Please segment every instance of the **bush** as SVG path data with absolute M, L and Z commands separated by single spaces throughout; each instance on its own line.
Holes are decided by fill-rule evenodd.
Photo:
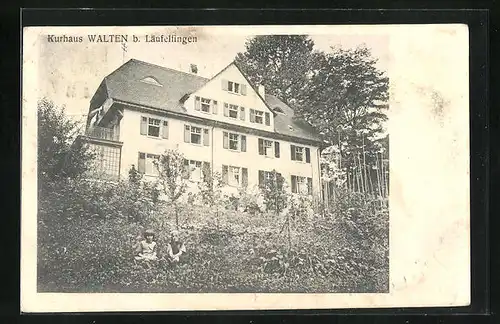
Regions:
M 154 202 L 154 188 L 139 181 L 135 186 L 129 182 L 113 183 L 77 180 L 67 180 L 53 185 L 39 197 L 39 217 L 38 282 L 40 291 L 69 292 L 331 292 L 380 292 L 388 290 L 388 213 L 369 199 L 347 192 L 339 193 L 331 209 L 323 215 L 311 214 L 304 218 L 304 212 L 312 202 L 302 199 L 295 200 L 282 215 L 265 212 L 253 214 L 239 210 L 221 209 L 216 213 L 207 205 L 197 206 L 179 202 L 180 228 L 187 250 L 183 263 L 173 268 L 161 261 L 147 269 L 133 260 L 132 245 L 136 236 L 146 228 L 153 228 L 157 233 L 156 239 L 160 256 L 164 254 L 170 231 L 176 227 L 174 210 L 167 204 Z M 256 197 L 240 196 L 239 204 L 259 201 Z M 283 226 L 289 215 L 291 221 L 289 242 Z

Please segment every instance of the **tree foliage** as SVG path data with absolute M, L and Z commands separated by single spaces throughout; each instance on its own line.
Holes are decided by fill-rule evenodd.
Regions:
M 65 113 L 64 107 L 58 107 L 50 100 L 44 98 L 38 101 L 37 109 L 38 115 L 38 170 L 39 180 L 41 183 L 50 182 L 65 178 L 73 178 L 81 176 L 90 168 L 91 162 L 95 155 L 89 147 L 82 141 L 74 141 L 78 132 L 78 126 L 76 122 L 70 120 Z
M 381 139 L 384 129 L 384 124 L 387 119 L 388 79 L 376 66 L 377 61 L 366 46 L 349 49 L 332 47 L 329 52 L 314 51 L 314 43 L 308 36 L 298 35 L 268 35 L 255 37 L 247 41 L 245 51 L 236 55 L 236 61 L 252 82 L 265 84 L 267 92 L 275 95 L 294 109 L 296 117 L 302 118 L 316 128 L 325 141 L 336 147 L 338 154 L 323 156 L 326 161 L 332 162 L 337 159 L 337 168 L 346 173 L 346 179 L 363 177 L 366 184 L 371 176 L 371 170 L 377 163 L 377 154 L 382 151 L 387 151 L 388 141 Z M 345 183 L 349 181 L 339 181 Z
M 163 192 L 167 198 L 169 203 L 172 205 L 176 213 L 176 225 L 179 226 L 179 215 L 177 203 L 178 199 L 187 191 L 186 170 L 184 164 L 185 160 L 183 154 L 176 150 L 167 150 L 162 154 L 160 155 L 159 159 L 154 162 L 158 170 L 158 181 L 163 190 Z
M 287 207 L 288 203 L 288 195 L 286 186 L 286 182 L 283 176 L 274 169 L 271 173 L 271 177 L 265 179 L 263 184 L 261 190 L 264 200 L 264 204 L 268 211 L 274 211 L 278 215 Z
M 276 96 L 287 103 L 293 102 L 301 92 L 308 82 L 308 74 L 311 68 L 313 53 L 313 42 L 307 36 L 301 35 L 262 35 L 251 39 L 246 42 L 246 51 L 242 53 L 237 54 L 235 61 L 238 65 L 254 84 L 263 84 L 268 92 Z

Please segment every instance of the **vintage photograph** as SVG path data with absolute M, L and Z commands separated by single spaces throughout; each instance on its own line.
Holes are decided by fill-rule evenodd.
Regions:
M 22 307 L 29 311 L 197 310 L 384 307 L 439 305 L 463 305 L 469 302 L 469 261 L 467 28 L 458 26 L 147 26 L 141 27 L 33 27 L 24 30 L 23 51 L 23 140 Z
M 388 40 L 368 36 L 350 40 L 332 35 L 253 35 L 204 37 L 195 30 L 165 28 L 153 34 L 139 35 L 121 34 L 47 35 L 40 50 L 40 85 L 44 88 L 38 102 L 38 254 L 37 283 L 39 292 L 314 292 L 388 292 L 389 265 L 388 218 L 389 144 L 386 126 L 388 102 L 387 52 Z

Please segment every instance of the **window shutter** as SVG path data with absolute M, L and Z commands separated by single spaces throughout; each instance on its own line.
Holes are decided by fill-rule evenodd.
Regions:
M 264 171 L 260 170 L 258 171 L 259 181 L 259 186 L 263 186 L 264 184 Z
M 297 193 L 297 187 L 296 176 L 292 175 L 291 178 L 291 185 L 292 193 Z
M 308 195 L 312 195 L 312 178 L 308 177 L 307 179 Z
M 269 112 L 265 112 L 265 124 L 268 126 L 270 126 L 270 116 Z
M 226 91 L 228 90 L 228 80 L 224 79 L 222 79 L 222 89 Z
M 240 107 L 240 119 L 244 121 L 245 119 L 245 109 L 244 107 Z
M 147 117 L 141 117 L 140 132 L 141 135 L 147 135 Z
M 200 99 L 200 97 L 196 96 L 195 99 L 195 110 L 198 110 L 199 112 L 201 104 Z
M 212 101 L 212 112 L 213 114 L 217 114 L 217 110 L 218 106 L 217 108 L 218 104 L 217 101 L 213 100 Z
M 275 177 L 277 188 L 278 186 L 279 190 L 281 190 L 283 186 L 283 182 L 285 181 L 278 181 L 278 179 L 282 178 L 282 174 L 277 172 L 276 175 L 276 179 Z
M 229 107 L 228 103 L 224 103 L 224 116 L 228 117 L 229 113 Z
M 205 146 L 209 146 L 210 141 L 209 130 L 210 129 L 203 129 L 204 134 L 203 135 L 203 145 Z
M 168 121 L 164 120 L 163 122 L 162 133 L 162 138 L 167 139 L 168 139 L 168 135 L 169 131 L 168 126 Z
M 259 155 L 264 155 L 264 140 L 259 138 L 258 141 L 258 145 Z
M 275 157 L 278 158 L 280 157 L 280 143 L 277 141 L 275 141 Z
M 185 179 L 189 179 L 190 177 L 190 172 L 191 174 L 190 169 L 189 160 L 185 159 L 184 160 L 184 177 Z
M 310 149 L 306 147 L 305 149 L 306 157 L 306 163 L 310 163 Z
M 254 123 L 255 121 L 255 111 L 254 109 L 250 109 L 250 122 Z
M 188 143 L 192 142 L 190 140 L 190 127 L 189 125 L 185 125 L 184 138 L 184 142 Z
M 248 94 L 247 93 L 247 86 L 245 84 L 241 84 L 240 86 L 241 90 L 241 94 L 244 95 Z
M 139 152 L 138 161 L 138 172 L 144 174 L 145 172 L 145 153 L 143 153 Z
M 203 174 L 203 181 L 208 182 L 210 175 L 211 175 L 210 164 L 209 162 L 203 162 L 203 166 L 202 170 Z
M 224 149 L 228 149 L 228 142 L 229 144 L 228 134 L 227 132 L 223 132 L 223 147 Z
M 241 152 L 246 152 L 246 136 L 244 135 L 239 136 L 241 137 Z
M 246 168 L 242 168 L 242 185 L 243 187 L 247 187 L 248 185 L 248 169 Z
M 295 158 L 295 147 L 294 145 L 290 145 L 291 155 L 291 160 L 293 160 L 294 162 Z
M 227 165 L 223 165 L 222 168 L 222 181 L 224 184 L 228 184 L 228 167 Z

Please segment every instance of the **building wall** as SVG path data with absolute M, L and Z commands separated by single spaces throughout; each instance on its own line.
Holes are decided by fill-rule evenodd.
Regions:
M 121 170 L 120 174 L 125 177 L 133 164 L 137 167 L 139 152 L 154 154 L 161 154 L 167 149 L 178 149 L 187 159 L 199 161 L 210 162 L 214 171 L 221 172 L 223 165 L 243 167 L 248 169 L 248 186 L 252 187 L 258 185 L 258 170 L 270 171 L 274 169 L 284 175 L 289 187 L 291 184 L 291 175 L 313 178 L 313 194 L 320 195 L 320 184 L 318 151 L 316 147 L 280 140 L 280 158 L 270 157 L 259 155 L 258 146 L 258 136 L 240 133 L 246 135 L 246 152 L 236 152 L 223 148 L 223 129 L 184 121 L 168 117 L 169 130 L 168 139 L 149 137 L 140 134 L 141 117 L 163 118 L 156 115 L 125 109 L 123 118 L 120 123 L 120 139 L 123 143 L 122 152 Z M 193 144 L 184 142 L 184 128 L 188 124 L 209 129 L 209 146 Z M 309 163 L 291 160 L 290 144 L 309 147 L 311 159 Z M 271 137 L 265 138 L 274 141 Z
M 274 131 L 274 123 L 273 114 L 270 110 L 239 71 L 234 65 L 230 65 L 228 68 L 208 82 L 202 88 L 195 92 L 185 101 L 184 105 L 187 110 L 188 114 L 204 118 L 231 123 L 237 125 L 258 129 L 270 131 Z M 209 99 L 218 101 L 217 114 L 203 112 L 194 110 L 194 104 L 195 96 L 203 97 Z M 235 119 L 224 116 L 224 108 L 223 103 L 233 104 L 245 108 L 245 120 Z M 250 108 L 269 113 L 270 117 L 270 125 L 254 123 L 250 122 L 249 114 Z M 245 84 L 247 91 L 246 95 L 236 94 L 223 90 L 222 85 L 222 80 L 232 81 L 241 84 Z

